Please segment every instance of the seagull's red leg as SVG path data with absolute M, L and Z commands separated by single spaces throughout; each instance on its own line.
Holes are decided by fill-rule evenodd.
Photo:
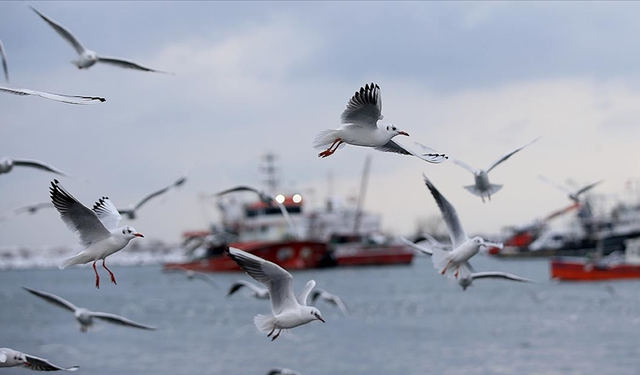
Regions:
M 318 156 L 323 158 L 327 157 L 331 155 L 336 151 L 331 149 L 338 143 L 338 145 L 343 142 L 342 141 L 341 138 L 337 138 L 325 151 L 319 153 Z
M 96 277 L 96 288 L 100 289 L 99 288 L 99 282 L 100 278 L 96 268 L 96 262 L 98 261 L 94 261 L 93 263 L 93 267 Z
M 459 272 L 459 265 L 456 269 L 455 276 L 456 280 L 458 278 Z
M 448 267 L 449 267 L 449 266 L 451 262 L 449 261 L 445 267 L 441 272 L 441 275 L 445 275 Z
M 106 259 L 103 259 L 103 261 L 102 265 L 109 273 L 110 274 L 111 282 L 117 285 L 114 274 L 107 268 L 106 263 Z

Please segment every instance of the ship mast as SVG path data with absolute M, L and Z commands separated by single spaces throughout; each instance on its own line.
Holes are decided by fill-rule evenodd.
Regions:
M 358 197 L 354 222 L 354 226 L 353 231 L 354 235 L 358 233 L 361 220 L 363 207 L 368 183 L 368 178 L 370 169 L 371 161 L 371 154 L 368 154 L 366 158 L 360 187 L 360 191 Z
M 276 163 L 277 155 L 271 152 L 269 152 L 262 156 L 263 163 L 259 166 L 259 170 L 266 174 L 266 179 L 262 182 L 264 182 L 266 186 L 266 190 L 270 195 L 274 196 L 278 193 L 279 185 L 278 169 Z

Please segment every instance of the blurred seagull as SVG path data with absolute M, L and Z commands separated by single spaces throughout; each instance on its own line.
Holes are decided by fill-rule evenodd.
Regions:
M 10 349 L 11 348 L 0 348 L 0 368 L 16 367 L 20 366 L 35 371 L 75 371 L 80 367 L 76 366 L 65 368 L 53 364 L 45 359 L 37 357 Z
M 267 374 L 268 375 L 302 375 L 298 372 L 287 368 L 273 368 L 275 369 L 271 369 Z
M 452 245 L 452 251 L 446 251 L 436 247 L 432 248 L 432 261 L 435 268 L 443 275 L 453 276 L 457 281 L 461 275 L 463 279 L 468 277 L 472 274 L 473 270 L 468 260 L 479 252 L 480 248 L 490 246 L 502 248 L 502 244 L 491 242 L 479 236 L 469 238 L 462 227 L 455 209 L 440 193 L 430 181 L 427 177 L 423 175 L 425 183 L 431 192 L 441 212 L 448 229 Z
M 451 157 L 452 161 L 459 166 L 467 170 L 473 174 L 475 179 L 475 184 L 466 186 L 465 187 L 468 191 L 477 196 L 480 196 L 483 202 L 485 202 L 485 195 L 491 201 L 491 195 L 496 193 L 501 189 L 503 185 L 496 184 L 492 184 L 489 182 L 488 173 L 500 164 L 510 158 L 510 157 L 524 148 L 537 141 L 539 137 L 531 142 L 516 149 L 500 157 L 485 169 L 476 169 L 461 161 L 455 158 Z
M 471 285 L 474 279 L 491 278 L 499 279 L 503 279 L 520 282 L 536 282 L 533 280 L 521 277 L 511 274 L 503 272 L 495 271 L 491 272 L 474 272 L 464 277 L 458 279 L 458 283 L 464 290 Z M 402 241 L 414 249 L 424 254 L 429 256 L 433 255 L 433 250 L 419 245 L 410 241 L 403 237 L 400 237 Z M 474 270 L 471 266 L 471 270 Z M 441 244 L 442 246 L 446 245 Z
M 550 185 L 553 186 L 567 194 L 569 199 L 570 199 L 576 203 L 580 203 L 580 196 L 590 190 L 605 180 L 600 180 L 587 185 L 575 191 L 571 191 L 564 186 L 556 183 L 541 175 L 538 175 L 540 179 Z
M 279 337 L 282 331 L 306 324 L 315 320 L 325 322 L 321 315 L 319 310 L 311 306 L 307 306 L 307 297 L 316 284 L 314 280 L 309 281 L 298 295 L 294 296 L 292 275 L 278 265 L 236 248 L 230 247 L 227 251 L 228 256 L 237 263 L 252 277 L 266 286 L 269 291 L 273 316 L 257 315 L 254 319 L 254 323 L 258 329 L 264 332 L 268 332 L 268 338 L 278 329 L 277 333 L 273 336 L 272 341 Z
M 9 173 L 15 166 L 26 167 L 30 167 L 50 172 L 64 176 L 68 177 L 70 176 L 58 169 L 44 163 L 40 161 L 35 160 L 23 159 L 13 159 L 4 157 L 6 158 L 0 159 L 0 174 Z
M 131 61 L 119 58 L 102 56 L 97 55 L 94 51 L 86 49 L 78 39 L 68 30 L 63 26 L 39 12 L 34 7 L 30 6 L 31 9 L 35 12 L 45 21 L 63 38 L 75 49 L 79 56 L 78 60 L 71 62 L 74 64 L 80 69 L 85 69 L 90 67 L 97 62 L 105 63 L 125 68 L 157 73 L 174 74 L 145 67 Z
M 170 185 L 163 188 L 148 195 L 141 200 L 136 204 L 132 205 L 125 209 L 118 209 L 118 212 L 122 215 L 126 215 L 130 220 L 134 220 L 136 217 L 136 211 L 141 208 L 141 206 L 148 202 L 150 200 L 169 191 L 170 189 L 178 187 L 185 183 L 186 179 L 185 177 L 181 177 Z
M 336 295 L 329 293 L 324 290 L 320 289 L 316 289 L 311 292 L 311 302 L 315 304 L 316 300 L 319 298 L 335 307 L 339 308 L 344 315 L 349 315 L 349 309 L 340 297 Z
M 299 237 L 298 230 L 289 213 L 285 206 L 270 195 L 262 191 L 248 186 L 241 185 L 213 194 L 216 196 L 222 196 L 226 194 L 234 192 L 249 191 L 254 193 L 258 195 L 260 200 L 264 203 L 270 206 L 275 204 L 279 209 L 287 222 L 288 225 L 291 232 L 295 237 Z
M 341 116 L 343 126 L 337 129 L 329 129 L 321 131 L 315 138 L 313 142 L 313 148 L 321 149 L 328 146 L 328 148 L 317 155 L 323 159 L 331 155 L 345 144 L 368 147 L 372 147 L 380 151 L 391 152 L 408 155 L 416 155 L 391 139 L 398 135 L 410 136 L 404 131 L 400 130 L 393 124 L 388 125 L 384 128 L 378 128 L 377 121 L 383 119 L 380 87 L 374 83 L 370 83 L 359 89 L 349 101 Z M 439 163 L 445 160 L 445 154 L 432 154 L 431 159 L 427 156 L 419 158 L 434 163 Z
M 5 79 L 5 80 L 8 84 L 9 80 L 8 69 L 6 55 L 5 53 L 3 44 L 1 40 L 0 41 L 0 58 L 2 59 L 2 63 Z
M 38 203 L 25 206 L 15 209 L 14 212 L 17 216 L 18 215 L 22 213 L 27 212 L 30 214 L 34 214 L 41 209 L 46 208 L 52 208 L 54 207 L 52 203 L 50 202 L 41 202 L 43 203 Z
M 70 230 L 79 233 L 81 244 L 86 248 L 77 255 L 64 261 L 60 268 L 63 269 L 72 265 L 83 264 L 93 261 L 93 267 L 96 278 L 96 288 L 99 288 L 99 277 L 96 267 L 96 262 L 101 259 L 102 265 L 109 273 L 112 283 L 117 284 L 113 273 L 107 267 L 105 261 L 108 256 L 122 249 L 135 237 L 145 237 L 130 226 L 117 227 L 122 218 L 108 197 L 102 197 L 94 205 L 92 210 L 82 204 L 59 184 L 58 180 L 53 180 L 51 184 L 50 191 L 52 203 L 59 212 L 62 219 Z
M 180 266 L 176 266 L 167 269 L 166 271 L 172 272 L 173 271 L 178 271 L 184 273 L 188 280 L 199 279 L 218 289 L 218 286 L 214 279 L 209 275 L 205 273 L 192 270 Z
M 93 317 L 114 324 L 149 330 L 154 330 L 157 328 L 144 325 L 114 314 L 108 313 L 91 311 L 85 308 L 80 308 L 68 301 L 54 294 L 29 288 L 23 286 L 24 289 L 48 302 L 73 312 L 76 319 L 80 324 L 80 330 L 85 333 L 93 324 Z
M 268 299 L 270 298 L 268 289 L 260 287 L 252 283 L 242 280 L 238 280 L 232 284 L 226 296 L 230 296 L 242 288 L 245 287 L 251 290 L 251 294 L 254 298 L 261 299 Z
M 4 92 L 22 96 L 38 96 L 47 99 L 70 104 L 76 104 L 80 105 L 93 104 L 104 102 L 106 99 L 102 97 L 76 96 L 52 93 L 20 88 L 9 87 L 0 85 L 0 92 Z

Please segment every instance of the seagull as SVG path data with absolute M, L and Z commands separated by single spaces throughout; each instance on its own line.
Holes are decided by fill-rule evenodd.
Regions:
M 148 195 L 141 200 L 136 204 L 132 205 L 125 209 L 118 209 L 117 211 L 122 215 L 126 215 L 130 220 L 134 220 L 136 217 L 136 211 L 141 208 L 141 206 L 148 202 L 150 200 L 156 197 L 165 193 L 171 189 L 181 186 L 186 181 L 186 177 L 181 177 L 170 185 L 163 188 Z
M 191 281 L 197 278 L 204 281 L 214 287 L 218 289 L 218 286 L 214 279 L 209 275 L 205 273 L 192 270 L 179 266 L 175 266 L 165 270 L 170 272 L 177 271 L 183 272 L 187 279 Z
M 80 366 L 75 366 L 64 368 L 53 364 L 47 360 L 7 348 L 0 348 L 0 368 L 12 367 L 16 367 L 20 366 L 35 371 L 76 371 Z
M 440 193 L 430 181 L 427 177 L 423 175 L 425 183 L 431 192 L 441 212 L 448 229 L 452 245 L 452 251 L 446 251 L 436 247 L 432 248 L 432 261 L 435 268 L 443 275 L 453 276 L 457 280 L 461 277 L 466 278 L 474 271 L 468 261 L 472 257 L 479 252 L 480 248 L 491 246 L 502 248 L 502 244 L 496 243 L 486 240 L 480 236 L 469 238 L 462 227 L 455 209 Z
M 521 282 L 534 282 L 536 281 L 504 272 L 494 271 L 490 272 L 474 272 L 458 279 L 458 283 L 464 291 L 470 286 L 475 279 L 490 278 L 503 279 Z M 429 256 L 433 256 L 433 250 L 414 243 L 403 237 L 400 238 L 403 242 L 421 253 Z M 447 246 L 440 243 L 436 240 L 441 246 Z M 474 270 L 471 266 L 470 270 Z
M 54 207 L 52 203 L 50 202 L 41 202 L 43 203 L 38 203 L 25 206 L 15 209 L 14 212 L 17 216 L 18 215 L 24 212 L 28 212 L 30 214 L 34 214 L 41 209 L 46 208 L 52 208 Z
M 589 184 L 575 191 L 571 191 L 564 186 L 556 183 L 541 175 L 538 175 L 540 179 L 550 185 L 553 186 L 567 194 L 569 199 L 570 199 L 576 203 L 580 203 L 580 196 L 593 188 L 605 180 L 600 180 Z
M 122 68 L 134 69 L 143 71 L 170 74 L 170 73 L 157 70 L 142 66 L 134 62 L 120 58 L 101 56 L 97 55 L 94 51 L 86 49 L 78 39 L 66 28 L 43 14 L 31 6 L 29 7 L 35 12 L 45 21 L 63 38 L 75 49 L 79 56 L 78 60 L 71 62 L 74 64 L 80 69 L 85 69 L 90 67 L 97 62 L 105 63 L 121 67 Z
M 8 173 L 12 170 L 14 166 L 30 167 L 50 172 L 64 176 L 68 177 L 70 176 L 58 169 L 44 163 L 40 161 L 35 160 L 23 159 L 13 159 L 5 157 L 6 158 L 0 159 L 0 174 Z
M 503 185 L 496 184 L 492 184 L 489 182 L 488 173 L 500 164 L 510 158 L 510 157 L 524 148 L 537 141 L 539 138 L 536 139 L 502 156 L 496 160 L 485 169 L 476 169 L 465 163 L 455 158 L 450 157 L 453 162 L 459 166 L 467 170 L 473 174 L 475 179 L 475 184 L 466 186 L 465 187 L 468 191 L 477 196 L 480 196 L 484 204 L 486 196 L 491 201 L 491 195 L 496 193 L 501 189 Z
M 290 230 L 294 236 L 299 237 L 299 233 L 297 228 L 284 204 L 278 202 L 275 198 L 263 191 L 245 185 L 241 185 L 213 194 L 216 196 L 221 196 L 232 192 L 249 191 L 257 194 L 262 202 L 271 206 L 274 204 L 278 207 L 287 222 Z
M 154 330 L 157 328 L 144 325 L 114 314 L 108 313 L 91 311 L 85 308 L 80 308 L 68 301 L 54 294 L 29 288 L 23 286 L 24 289 L 48 302 L 73 312 L 76 319 L 80 324 L 80 328 L 81 332 L 86 332 L 93 324 L 93 318 L 100 319 L 114 324 L 149 330 Z
M 271 369 L 267 374 L 268 375 L 302 375 L 298 372 L 287 368 L 273 368 L 275 369 Z
M 2 59 L 2 63 L 5 79 L 6 82 L 9 82 L 8 68 L 7 64 L 7 60 L 2 41 L 0 39 L 0 58 Z
M 236 248 L 229 247 L 227 254 L 232 259 L 252 277 L 263 284 L 268 288 L 270 296 L 273 316 L 255 315 L 254 323 L 258 329 L 264 332 L 268 332 L 268 338 L 278 329 L 277 333 L 272 337 L 271 341 L 277 339 L 282 331 L 306 324 L 315 320 L 325 322 L 317 308 L 307 305 L 307 297 L 316 284 L 315 280 L 309 280 L 298 296 L 294 296 L 292 275 L 278 265 Z
M 318 298 L 320 298 L 324 301 L 340 309 L 344 315 L 349 315 L 349 309 L 340 297 L 336 295 L 327 292 L 327 291 L 320 289 L 316 289 L 311 292 L 311 303 L 315 303 Z
M 242 280 L 238 280 L 232 284 L 226 296 L 230 296 L 243 287 L 249 288 L 251 290 L 251 294 L 254 298 L 261 299 L 268 299 L 270 298 L 269 294 L 269 290 L 261 287 L 249 282 Z
M 102 258 L 102 265 L 109 273 L 112 283 L 117 284 L 113 273 L 107 267 L 105 261 L 108 256 L 122 249 L 135 237 L 145 237 L 130 226 L 116 227 L 122 218 L 108 197 L 102 197 L 94 205 L 92 210 L 81 203 L 61 186 L 55 178 L 51 183 L 50 192 L 52 202 L 60 214 L 62 219 L 69 229 L 79 234 L 84 250 L 75 256 L 64 261 L 60 268 L 63 269 L 72 265 L 83 264 L 93 261 L 93 267 L 96 278 L 96 288 L 99 288 L 99 277 L 96 267 L 96 262 Z
M 321 131 L 315 138 L 313 142 L 313 148 L 321 149 L 328 146 L 328 148 L 317 155 L 323 159 L 331 155 L 345 144 L 367 147 L 372 147 L 380 151 L 391 152 L 407 155 L 415 154 L 391 139 L 398 135 L 410 136 L 407 132 L 398 129 L 395 125 L 391 124 L 383 128 L 377 126 L 378 120 L 383 120 L 382 109 L 382 102 L 379 85 L 372 83 L 360 88 L 349 101 L 341 116 L 343 126 L 337 129 L 329 129 Z M 420 158 L 426 161 L 437 163 L 444 161 L 445 155 L 441 154 L 434 154 L 431 161 L 427 158 Z

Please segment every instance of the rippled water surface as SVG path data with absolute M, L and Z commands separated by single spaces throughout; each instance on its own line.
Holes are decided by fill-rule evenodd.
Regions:
M 242 293 L 226 298 L 225 293 L 230 283 L 239 278 L 250 279 L 243 273 L 213 274 L 220 288 L 216 289 L 201 280 L 189 280 L 180 274 L 164 274 L 159 267 L 112 267 L 118 281 L 118 286 L 109 283 L 106 272 L 102 273 L 102 289 L 95 289 L 93 271 L 89 266 L 58 270 L 0 271 L 0 345 L 47 358 L 61 366 L 80 365 L 79 373 L 96 374 L 265 374 L 273 367 L 287 367 L 306 374 L 629 374 L 640 372 L 640 281 L 623 281 L 603 283 L 549 283 L 548 260 L 503 261 L 479 256 L 471 261 L 477 271 L 502 270 L 542 281 L 534 285 L 481 279 L 466 291 L 436 273 L 428 258 L 417 257 L 412 266 L 351 268 L 300 271 L 293 273 L 297 291 L 310 278 L 315 279 L 319 287 L 342 296 L 351 310 L 351 316 L 344 316 L 335 308 L 320 301 L 317 305 L 328 323 L 314 322 L 297 328 L 273 342 L 257 331 L 252 322 L 254 314 L 271 312 L 267 301 L 253 299 Z M 119 314 L 140 322 L 158 327 L 158 331 L 145 331 L 98 322 L 88 333 L 82 333 L 70 312 L 44 302 L 23 290 L 21 285 L 57 294 L 82 307 Z M 26 370 L 8 370 L 7 373 L 33 373 Z

